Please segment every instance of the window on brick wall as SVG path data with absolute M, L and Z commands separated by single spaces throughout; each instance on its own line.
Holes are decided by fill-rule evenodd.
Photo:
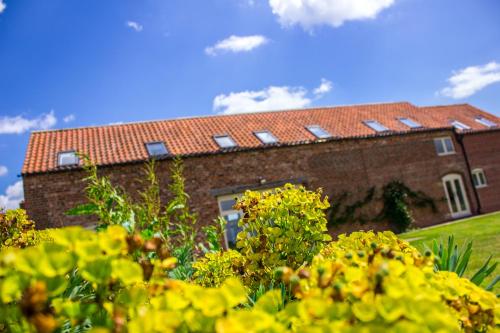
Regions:
M 496 127 L 497 125 L 496 123 L 492 121 L 481 116 L 477 116 L 479 117 L 476 117 L 475 121 L 489 128 Z
M 218 136 L 214 136 L 214 139 L 221 149 L 222 148 L 229 148 L 236 147 L 236 144 L 232 138 L 228 135 L 216 135 Z
M 63 152 L 59 152 L 58 155 L 58 166 L 65 166 L 78 165 L 79 161 L 78 156 L 77 156 L 75 151 L 67 151 Z
M 483 170 L 481 169 L 474 169 L 472 172 L 472 176 L 474 185 L 477 189 L 478 188 L 486 187 L 487 185 L 486 177 Z
M 441 155 L 439 156 L 454 154 L 455 150 L 453 142 L 451 138 L 452 137 L 445 137 L 441 138 L 438 138 L 434 139 L 435 148 L 438 155 Z
M 241 196 L 241 194 L 235 194 L 231 195 L 218 197 L 218 201 L 220 214 L 226 221 L 225 235 L 225 239 L 226 247 L 231 248 L 236 248 L 236 236 L 241 230 L 238 225 L 238 221 L 239 221 L 241 217 L 241 213 L 239 210 L 235 210 L 234 207 L 237 201 Z

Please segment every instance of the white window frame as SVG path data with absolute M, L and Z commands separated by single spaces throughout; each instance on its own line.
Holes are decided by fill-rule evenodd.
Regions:
M 449 137 L 444 137 L 434 138 L 433 142 L 434 144 L 435 149 L 438 156 L 444 156 L 456 154 L 455 144 L 454 143 L 451 137 L 447 136 Z M 436 142 L 440 142 L 443 148 L 444 148 L 442 153 L 439 152 L 436 148 Z M 445 142 L 446 140 L 450 140 L 453 150 L 451 151 L 448 150 Z
M 498 126 L 498 124 L 493 121 L 490 120 L 482 116 L 479 116 L 475 118 L 475 121 L 482 125 L 487 127 L 488 128 L 494 128 Z
M 389 131 L 389 128 L 383 125 L 383 124 L 376 120 L 366 120 L 362 122 L 368 127 L 378 133 L 381 133 Z
M 471 128 L 471 127 L 457 120 L 453 120 L 451 123 L 452 126 L 459 130 L 470 130 Z
M 59 167 L 74 166 L 79 164 L 79 159 L 77 155 L 75 150 L 67 150 L 69 151 L 64 151 L 58 152 L 57 157 L 57 164 Z M 76 162 L 72 163 L 62 164 L 61 161 L 64 155 L 68 155 L 71 154 L 74 156 L 74 161 Z
M 473 170 L 472 169 L 471 175 L 472 173 L 473 182 L 473 186 L 474 184 L 475 188 L 483 188 L 488 186 L 488 184 L 486 176 L 482 168 L 477 168 Z M 482 178 L 482 182 L 481 180 Z
M 305 127 L 308 131 L 318 139 L 327 139 L 332 137 L 331 133 L 319 125 L 309 125 Z M 319 135 L 313 131 L 316 129 L 317 129 L 323 132 L 323 134 Z
M 261 130 L 259 131 L 255 131 L 254 134 L 263 144 L 267 145 L 271 144 L 275 144 L 279 142 L 279 140 L 268 130 Z M 267 142 L 261 137 L 262 133 L 264 135 L 268 135 L 272 140 L 271 142 Z
M 237 145 L 234 139 L 228 134 L 222 134 L 220 135 L 214 135 L 213 138 L 218 146 L 222 149 L 230 149 L 236 147 L 237 147 Z M 219 140 L 220 139 L 222 138 L 226 138 L 227 139 L 231 142 L 231 146 L 223 146 Z
M 412 129 L 422 128 L 423 127 L 422 124 L 411 118 L 405 117 L 401 117 L 397 119 L 404 125 Z
M 170 154 L 164 142 L 160 141 L 156 141 L 154 142 L 149 142 L 145 143 L 147 152 L 150 157 L 163 156 Z M 153 154 L 149 147 L 152 145 L 162 145 L 165 151 L 165 153 L 163 154 Z
M 470 205 L 468 200 L 467 189 L 464 185 L 461 175 L 457 174 L 448 174 L 442 178 L 442 181 L 450 213 L 453 218 L 460 218 L 465 216 L 469 216 L 471 211 L 470 209 Z M 450 193 L 446 185 L 447 180 L 452 183 L 452 190 L 455 189 L 456 182 L 458 182 L 460 189 L 462 193 L 462 197 L 464 202 L 465 209 L 461 209 L 455 212 L 453 210 L 451 197 L 457 197 L 456 193 Z M 455 201 L 457 208 L 460 202 Z

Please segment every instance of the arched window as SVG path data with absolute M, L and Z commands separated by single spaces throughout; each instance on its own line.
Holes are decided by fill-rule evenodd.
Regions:
M 449 174 L 442 178 L 442 180 L 447 200 L 451 215 L 454 218 L 470 215 L 470 208 L 465 187 L 461 175 L 457 174 Z

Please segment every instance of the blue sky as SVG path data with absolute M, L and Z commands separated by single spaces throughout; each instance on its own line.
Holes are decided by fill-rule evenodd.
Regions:
M 30 130 L 73 127 L 176 117 L 320 105 L 331 105 L 397 101 L 409 101 L 418 105 L 461 103 L 468 102 L 500 116 L 500 1 L 495 0 L 173 0 L 0 0 L 0 205 L 14 205 L 22 196 L 22 187 L 17 176 L 20 172 Z

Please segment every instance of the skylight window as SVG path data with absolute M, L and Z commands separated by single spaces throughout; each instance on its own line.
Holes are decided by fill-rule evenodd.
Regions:
M 168 150 L 166 148 L 165 144 L 162 142 L 149 142 L 151 143 L 146 143 L 146 147 L 149 155 L 150 157 L 155 156 L 159 156 L 166 155 L 168 154 Z
M 217 136 L 214 136 L 214 139 L 221 149 L 222 148 L 229 148 L 236 147 L 236 143 L 233 140 L 229 135 L 221 135 Z
M 265 144 L 271 144 L 276 143 L 278 142 L 277 138 L 268 131 L 259 131 L 254 133 L 261 142 Z
M 79 161 L 78 156 L 77 156 L 75 151 L 69 151 L 65 152 L 62 152 L 58 153 L 58 166 L 65 166 L 78 165 Z
M 390 130 L 377 121 L 373 120 L 367 120 L 369 121 L 364 121 L 365 125 L 366 125 L 377 132 L 382 132 Z
M 421 128 L 422 126 L 421 124 L 409 118 L 399 118 L 399 121 L 405 125 L 413 129 L 416 128 Z
M 496 123 L 490 120 L 480 116 L 479 116 L 474 120 L 479 123 L 489 128 L 496 127 L 497 125 Z
M 469 126 L 462 123 L 456 120 L 452 121 L 451 123 L 456 129 L 463 130 L 469 130 L 470 128 Z
M 332 137 L 332 135 L 327 131 L 318 125 L 311 125 L 306 127 L 313 135 L 320 139 L 324 139 Z

